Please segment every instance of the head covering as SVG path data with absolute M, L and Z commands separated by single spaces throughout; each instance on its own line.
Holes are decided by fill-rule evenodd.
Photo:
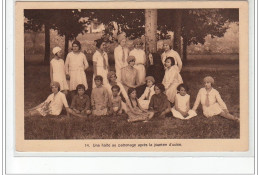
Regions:
M 54 47 L 52 51 L 54 55 L 60 51 L 63 50 L 59 47 Z
M 54 81 L 53 80 L 50 84 L 51 89 L 53 85 L 54 86 L 58 88 L 60 88 L 60 86 L 59 82 Z
M 154 84 L 155 82 L 155 80 L 153 76 L 147 76 L 145 79 L 146 81 L 149 80 L 153 82 Z
M 118 42 L 119 44 L 122 40 L 126 39 L 125 35 L 122 33 L 118 35 L 117 40 L 118 38 Z
M 163 44 L 168 44 L 166 45 L 172 46 L 172 41 L 169 39 L 166 40 L 165 41 L 164 39 Z
M 213 77 L 209 76 L 206 76 L 203 80 L 205 83 L 206 81 L 212 83 L 210 84 L 214 84 L 214 80 Z
M 137 59 L 133 56 L 128 56 L 127 60 L 127 64 L 128 63 L 133 60 L 135 60 Z
M 133 42 L 133 44 L 134 46 L 138 44 L 142 44 L 142 40 L 138 38 L 136 38 Z
M 117 76 L 115 75 L 117 74 L 113 71 L 110 71 L 109 73 L 108 71 L 107 78 L 109 81 L 112 76 L 113 75 Z

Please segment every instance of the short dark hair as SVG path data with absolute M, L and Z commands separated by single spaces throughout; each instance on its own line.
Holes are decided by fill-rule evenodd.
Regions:
M 183 84 L 179 84 L 177 88 L 177 89 L 179 92 L 182 86 L 186 91 L 189 91 L 189 89 L 187 85 L 182 83 Z
M 73 41 L 72 46 L 75 44 L 79 47 L 79 50 L 81 50 L 81 44 L 78 40 L 74 40 L 76 41 Z
M 99 81 L 103 82 L 103 77 L 99 75 L 96 75 L 94 79 L 95 80 L 101 80 Z
M 106 41 L 105 40 L 101 38 L 101 39 L 94 40 L 96 41 L 96 47 L 99 48 L 101 47 L 102 43 L 106 43 Z
M 175 61 L 173 57 L 168 57 L 165 59 L 165 63 L 167 60 L 171 60 L 171 66 L 175 65 Z
M 119 93 L 120 90 L 120 87 L 117 85 L 113 85 L 111 88 L 111 90 L 116 89 L 117 89 Z
M 80 89 L 84 89 L 85 92 L 85 86 L 82 84 L 78 84 L 76 88 L 76 92 L 77 91 Z
M 159 88 L 161 91 L 162 94 L 165 90 L 165 86 L 161 83 L 156 83 L 154 86 Z

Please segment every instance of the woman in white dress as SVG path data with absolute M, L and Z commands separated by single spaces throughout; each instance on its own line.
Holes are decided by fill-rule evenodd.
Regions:
M 140 80 L 139 84 L 145 84 L 146 71 L 145 67 L 146 61 L 146 55 L 143 49 L 142 48 L 142 44 L 143 44 L 141 40 L 142 39 L 137 38 L 136 40 L 135 38 L 133 45 L 134 43 L 134 49 L 131 51 L 130 51 L 129 55 L 134 56 L 136 59 L 134 68 L 136 68 L 138 72 L 139 82 Z
M 66 76 L 70 81 L 69 86 L 69 90 L 71 91 L 75 91 L 78 84 L 83 84 L 86 88 L 87 91 L 88 87 L 87 80 L 86 76 L 85 71 L 89 66 L 85 55 L 80 51 L 81 49 L 81 45 L 79 41 L 75 40 L 72 44 L 72 49 L 73 51 L 68 54 L 66 58 L 65 64 Z
M 127 59 L 129 54 L 129 50 L 126 46 L 126 38 L 123 34 L 119 34 L 121 35 L 118 35 L 118 41 L 119 45 L 114 49 L 115 68 L 117 77 L 117 80 L 121 82 L 121 69 L 127 66 L 128 66 Z
M 179 69 L 174 66 L 175 62 L 174 63 L 174 58 L 170 57 L 168 57 L 165 61 L 165 65 L 166 69 L 165 70 L 165 74 L 162 83 L 165 87 L 166 93 L 168 100 L 172 103 L 174 103 L 176 92 L 177 94 L 177 86 L 182 83 L 183 83 L 183 81 L 179 73 Z
M 68 88 L 69 90 L 66 78 L 65 69 L 65 67 L 63 59 L 61 59 L 62 53 L 62 49 L 59 47 L 54 47 L 53 50 L 53 54 L 55 55 L 53 59 L 51 60 L 50 65 L 50 78 L 52 83 L 54 81 L 59 82 L 60 86 L 60 90 L 66 94 L 67 94 Z
M 173 57 L 175 62 L 175 66 L 178 67 L 179 71 L 181 71 L 182 67 L 182 61 L 178 53 L 179 52 L 177 52 L 172 49 L 172 44 L 171 40 L 164 40 L 163 45 L 164 51 L 161 56 L 162 63 L 164 64 L 167 57 Z
M 106 46 L 106 42 L 102 39 L 98 39 L 100 40 L 96 40 L 96 45 L 97 49 L 93 56 L 93 69 L 94 73 L 93 78 L 93 88 L 97 86 L 95 85 L 94 81 L 94 77 L 97 75 L 99 75 L 103 77 L 103 85 L 104 85 L 108 84 L 107 75 L 109 71 L 108 55 L 107 54 L 105 51 Z

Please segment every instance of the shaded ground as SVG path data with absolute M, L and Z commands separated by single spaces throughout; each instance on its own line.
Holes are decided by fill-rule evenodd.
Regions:
M 218 116 L 211 118 L 205 118 L 202 114 L 201 108 L 199 107 L 198 116 L 187 121 L 183 121 L 175 118 L 168 118 L 160 119 L 155 116 L 154 119 L 147 123 L 127 123 L 125 114 L 120 117 L 87 117 L 82 119 L 73 117 L 69 118 L 65 117 L 64 113 L 59 117 L 25 117 L 25 139 L 111 139 L 160 139 L 167 138 L 172 139 L 195 138 L 239 138 L 239 124 L 235 122 Z M 191 96 L 191 106 L 193 106 L 198 91 L 202 86 L 202 79 L 207 75 L 213 76 L 216 82 L 214 87 L 219 91 L 223 99 L 226 103 L 230 112 L 239 117 L 239 75 L 238 64 L 228 64 L 225 70 L 222 65 L 215 66 L 210 64 L 206 66 L 188 65 L 183 69 L 182 74 L 183 79 L 190 89 L 189 93 Z M 49 84 L 50 80 L 49 75 L 49 66 L 25 64 L 25 87 L 24 91 L 25 99 L 25 116 L 28 115 L 27 110 L 45 100 L 50 93 Z M 87 72 L 89 87 L 92 80 L 91 67 Z

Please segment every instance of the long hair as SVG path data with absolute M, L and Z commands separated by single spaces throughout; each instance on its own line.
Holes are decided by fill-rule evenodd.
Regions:
M 135 91 L 137 90 L 134 88 L 129 88 L 128 91 L 128 96 L 131 103 L 131 106 L 134 107 L 132 101 L 130 97 L 130 94 Z M 135 98 L 135 100 L 137 104 L 138 108 L 139 106 L 139 104 L 137 98 Z

